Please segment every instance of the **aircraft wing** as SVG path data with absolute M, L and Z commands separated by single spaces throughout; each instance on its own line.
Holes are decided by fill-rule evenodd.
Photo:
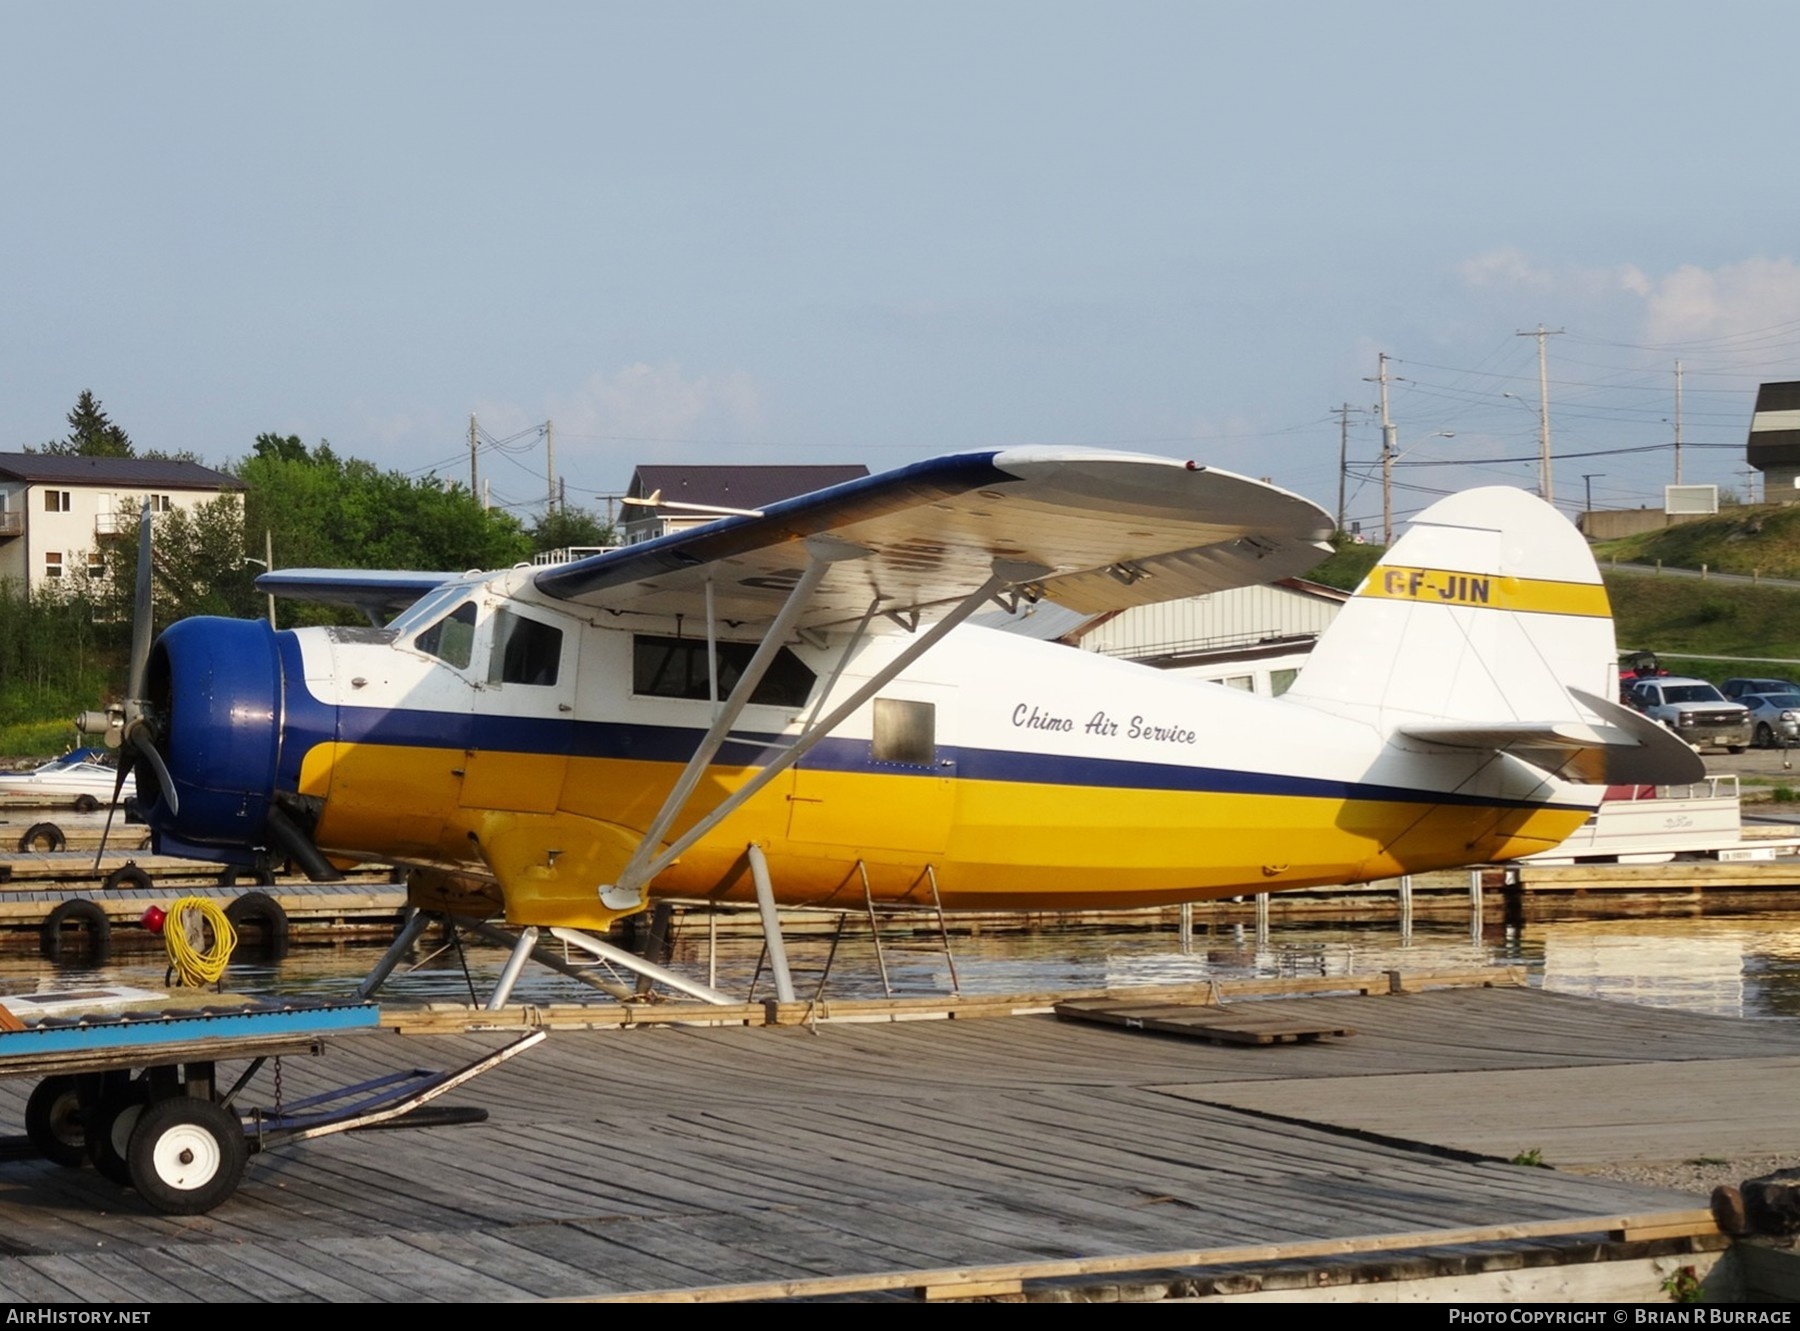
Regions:
M 1023 448 L 942 457 L 784 501 L 758 515 L 735 517 L 539 572 L 532 581 L 547 596 L 625 615 L 703 617 L 711 580 L 716 617 L 734 623 L 768 621 L 809 562 L 807 543 L 827 542 L 837 557 L 799 623 L 812 628 L 857 621 L 876 597 L 883 612 L 901 617 L 956 602 L 984 584 L 997 561 L 1037 567 L 1020 586 L 1077 611 L 1094 613 L 1277 580 L 1305 571 L 1328 554 L 1332 519 L 1312 502 L 1268 484 L 1194 464 L 1153 456 L 1064 448 Z
M 254 582 L 259 591 L 286 599 L 349 606 L 372 616 L 391 616 L 444 583 L 465 578 L 468 574 L 409 570 L 375 570 L 294 568 L 273 571 L 259 576 Z

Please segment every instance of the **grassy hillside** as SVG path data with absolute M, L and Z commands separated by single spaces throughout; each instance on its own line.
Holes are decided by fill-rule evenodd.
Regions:
M 1595 553 L 1602 563 L 1615 559 L 1621 562 L 1653 563 L 1658 560 L 1669 566 L 1775 577 L 1800 579 L 1800 507 L 1747 506 L 1728 509 L 1715 517 L 1596 544 Z
M 1782 675 L 1785 671 L 1716 658 L 1767 658 L 1800 660 L 1800 590 L 1615 573 L 1605 577 L 1615 617 L 1616 635 L 1621 650 L 1644 649 L 1655 651 L 1666 667 L 1716 680 L 1735 675 Z

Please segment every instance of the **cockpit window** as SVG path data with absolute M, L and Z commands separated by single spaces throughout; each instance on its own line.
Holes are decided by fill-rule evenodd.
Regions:
M 390 621 L 387 627 L 403 636 L 417 626 L 431 621 L 443 608 L 468 592 L 468 586 L 464 582 L 436 588 L 411 605 Z
M 473 601 L 464 604 L 416 637 L 414 644 L 418 649 L 459 669 L 466 669 L 471 662 L 476 618 L 476 607 Z
M 563 635 L 561 630 L 503 609 L 496 612 L 488 679 L 489 684 L 526 684 L 550 686 L 557 682 Z

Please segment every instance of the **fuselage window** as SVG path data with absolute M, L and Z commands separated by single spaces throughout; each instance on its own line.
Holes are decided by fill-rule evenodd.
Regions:
M 643 696 L 703 700 L 710 698 L 706 641 L 702 640 L 635 636 L 633 693 Z M 750 703 L 797 708 L 805 705 L 817 676 L 789 648 L 782 647 L 750 697 Z M 728 698 L 753 656 L 756 648 L 748 643 L 720 642 L 718 648 L 718 686 L 720 699 Z
M 935 764 L 935 703 L 917 701 L 877 698 L 874 702 L 872 756 L 875 761 L 927 766 Z
M 473 602 L 465 602 L 462 606 L 418 635 L 413 643 L 418 649 L 459 669 L 466 669 L 471 662 L 477 609 Z
M 494 642 L 488 677 L 489 683 L 513 684 L 552 685 L 557 683 L 563 634 L 561 630 L 536 621 L 518 616 L 506 610 L 498 610 L 495 617 Z

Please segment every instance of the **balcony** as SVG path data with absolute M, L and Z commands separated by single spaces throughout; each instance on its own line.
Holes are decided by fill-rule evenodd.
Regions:
M 24 531 L 23 512 L 0 511 L 0 540 L 8 540 L 21 537 Z

